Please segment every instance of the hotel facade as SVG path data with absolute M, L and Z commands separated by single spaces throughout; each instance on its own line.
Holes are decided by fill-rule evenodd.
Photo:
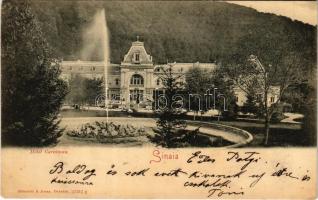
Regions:
M 164 93 L 162 81 L 159 76 L 163 73 L 162 69 L 166 68 L 169 65 L 171 65 L 173 74 L 177 76 L 183 75 L 192 68 L 201 68 L 207 73 L 212 73 L 216 67 L 216 63 L 170 63 L 162 65 L 157 65 L 153 63 L 152 56 L 147 53 L 143 42 L 136 40 L 138 41 L 133 42 L 130 48 L 120 64 L 109 63 L 107 67 L 108 99 L 111 99 L 110 103 L 118 101 L 122 104 L 127 105 L 134 103 L 147 102 L 152 102 L 155 96 Z M 78 75 L 91 79 L 96 78 L 104 78 L 104 61 L 79 61 L 62 61 L 61 66 L 61 78 L 68 82 L 73 76 Z M 238 106 L 242 106 L 246 100 L 246 94 L 241 90 L 237 88 L 234 90 L 236 97 Z M 274 92 L 268 98 L 268 104 L 275 102 L 278 93 Z M 185 82 L 185 76 L 181 76 L 180 81 Z

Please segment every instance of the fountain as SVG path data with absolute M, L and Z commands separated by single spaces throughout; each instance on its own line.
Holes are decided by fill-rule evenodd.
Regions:
M 108 31 L 106 17 L 105 13 L 105 9 L 103 9 L 98 13 L 97 14 L 97 24 L 102 31 L 102 35 L 101 36 L 103 52 L 104 69 L 104 73 L 105 89 L 105 100 L 106 118 L 107 123 L 108 121 L 108 76 L 108 65 L 110 64 L 109 59 L 109 51 L 110 53 L 109 42 Z
M 106 17 L 105 13 L 105 9 L 97 11 L 94 17 L 91 24 L 86 27 L 83 32 L 83 47 L 81 51 L 81 59 L 86 60 L 102 60 L 104 64 L 104 70 L 105 98 L 103 98 L 105 105 L 106 117 L 108 122 L 108 97 L 107 99 L 108 93 L 108 67 L 110 64 L 110 53 L 108 31 Z M 97 99 L 101 99 L 101 96 L 98 96 Z

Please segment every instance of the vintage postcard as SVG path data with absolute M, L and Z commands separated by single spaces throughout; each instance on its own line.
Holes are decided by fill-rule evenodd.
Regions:
M 317 199 L 317 78 L 317 6 L 315 1 L 133 1 L 3 0 L 1 6 L 1 196 L 6 198 L 90 198 L 237 199 Z

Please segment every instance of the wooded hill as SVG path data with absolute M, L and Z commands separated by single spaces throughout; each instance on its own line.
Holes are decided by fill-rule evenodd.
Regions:
M 259 47 L 260 51 L 264 48 L 267 41 L 274 43 L 279 51 L 297 51 L 304 58 L 304 62 L 314 68 L 316 59 L 316 27 L 284 17 L 271 14 L 261 13 L 253 9 L 224 2 L 192 1 L 183 2 L 165 1 L 156 2 L 150 1 L 98 1 L 94 2 L 60 1 L 41 1 L 35 0 L 30 3 L 33 10 L 40 22 L 46 37 L 57 56 L 66 60 L 74 60 L 81 59 L 80 52 L 83 47 L 82 34 L 92 21 L 94 15 L 98 9 L 105 8 L 110 35 L 111 63 L 120 63 L 132 42 L 136 40 L 136 36 L 140 35 L 140 40 L 145 42 L 146 50 L 152 55 L 156 63 L 176 62 L 210 62 L 219 61 L 238 50 L 248 40 L 255 44 L 262 43 Z M 98 48 L 95 56 L 89 59 L 99 60 Z

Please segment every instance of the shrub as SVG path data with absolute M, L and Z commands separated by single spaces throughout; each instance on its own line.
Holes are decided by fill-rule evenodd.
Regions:
M 286 118 L 283 114 L 282 112 L 274 112 L 271 117 L 270 122 L 273 123 L 278 123 L 285 118 Z

